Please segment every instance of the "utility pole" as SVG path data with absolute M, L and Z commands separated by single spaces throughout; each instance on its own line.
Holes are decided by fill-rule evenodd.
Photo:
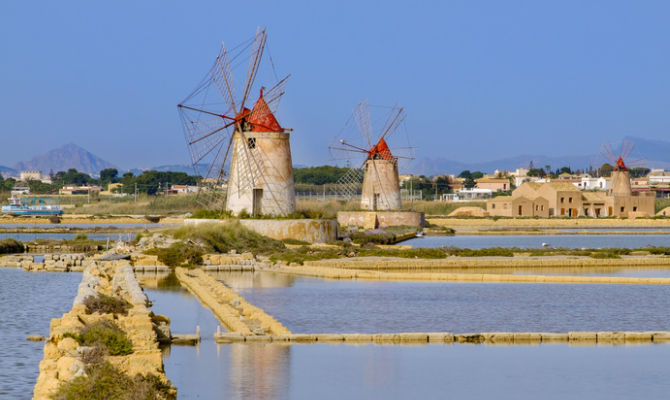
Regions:
M 137 183 L 135 183 L 135 188 L 134 192 L 135 202 L 137 202 L 137 196 L 138 192 Z
M 410 210 L 414 211 L 413 210 L 413 198 L 414 200 L 413 191 L 413 178 L 414 177 L 410 176 Z

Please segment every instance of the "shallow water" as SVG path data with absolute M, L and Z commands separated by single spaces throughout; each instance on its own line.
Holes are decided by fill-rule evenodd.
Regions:
M 398 282 L 327 280 L 298 277 L 285 286 L 276 285 L 279 280 L 274 281 L 272 286 L 257 284 L 258 279 L 250 281 L 237 278 L 238 282 L 253 283 L 245 285 L 222 278 L 251 303 L 264 309 L 295 333 L 396 332 L 427 331 L 470 332 L 499 331 L 549 331 L 562 332 L 580 330 L 670 330 L 670 286 L 658 285 L 530 284 L 496 283 Z
M 24 242 L 28 242 L 40 239 L 73 240 L 79 233 L 0 233 L 0 240 L 10 238 Z M 116 232 L 114 233 L 85 233 L 86 237 L 91 240 L 102 241 L 109 239 L 111 241 L 122 240 L 129 241 L 136 237 L 136 233 Z
M 430 248 L 447 246 L 475 249 L 495 247 L 543 248 L 543 242 L 554 248 L 641 248 L 651 246 L 670 246 L 670 235 L 661 234 L 627 235 L 614 234 L 610 235 L 601 234 L 597 235 L 582 234 L 576 235 L 469 235 L 443 236 L 426 236 L 405 241 L 399 244 L 410 245 L 416 248 Z
M 43 357 L 44 342 L 27 342 L 26 337 L 32 334 L 41 334 L 48 338 L 50 320 L 70 311 L 81 277 L 80 273 L 26 273 L 19 269 L 0 268 L 0 337 L 2 341 L 0 348 L 0 399 L 30 399 L 38 374 L 39 363 Z
M 460 345 L 395 346 L 361 345 L 356 346 L 320 344 L 306 345 L 270 344 L 246 344 L 216 345 L 211 338 L 217 323 L 212 314 L 187 292 L 146 289 L 154 304 L 154 312 L 170 315 L 174 332 L 191 332 L 194 325 L 200 324 L 204 341 L 198 347 L 174 346 L 164 353 L 166 374 L 178 388 L 179 399 L 288 399 L 359 399 L 452 398 L 484 399 L 497 398 L 524 399 L 555 399 L 578 398 L 601 399 L 666 398 L 670 385 L 670 371 L 666 367 L 666 361 L 670 355 L 670 345 L 619 347 L 573 347 L 566 345 L 516 346 L 507 347 Z M 237 288 L 259 285 L 275 290 L 285 285 L 302 286 L 300 279 L 265 276 L 239 276 L 230 280 Z M 339 299 L 324 298 L 325 302 Z M 470 321 L 479 317 L 472 315 Z

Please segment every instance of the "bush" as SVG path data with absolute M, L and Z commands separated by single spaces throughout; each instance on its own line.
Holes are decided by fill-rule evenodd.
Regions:
M 257 254 L 272 254 L 276 252 L 285 250 L 284 244 L 280 241 L 266 237 L 248 229 L 235 220 L 224 224 L 204 224 L 196 226 L 183 226 L 171 232 L 176 239 L 189 240 L 202 244 L 206 251 L 220 253 L 226 253 L 232 250 L 247 251 Z
M 84 241 L 88 240 L 88 236 L 84 233 L 78 233 L 74 238 L 75 241 Z
M 157 255 L 158 260 L 168 267 L 189 266 L 194 266 L 202 263 L 203 250 L 193 242 L 177 242 L 166 248 L 156 248 L 150 249 L 144 252 L 146 254 Z
M 84 304 L 87 308 L 86 312 L 89 314 L 96 312 L 104 314 L 108 313 L 111 314 L 118 314 L 127 315 L 128 309 L 132 307 L 130 303 L 123 299 L 106 295 L 101 293 L 97 296 L 87 296 L 84 300 Z
M 451 247 L 443 248 L 443 249 L 448 255 L 464 257 L 489 257 L 493 256 L 506 257 L 514 257 L 514 250 L 509 248 L 503 248 L 499 247 L 478 249 L 472 249 Z
M 123 373 L 105 360 L 86 365 L 85 369 L 86 375 L 77 377 L 69 381 L 63 382 L 52 396 L 53 400 L 75 400 L 79 399 L 100 400 L 114 399 L 123 400 L 137 400 L 173 399 L 170 385 L 164 383 L 152 373 L 145 376 L 139 375 L 131 377 Z
M 14 239 L 8 238 L 0 241 L 0 254 L 4 254 L 21 253 L 25 250 L 24 244 Z
M 133 353 L 132 343 L 127 336 L 125 332 L 114 323 L 106 320 L 102 320 L 86 326 L 80 333 L 66 333 L 63 337 L 70 337 L 74 339 L 82 346 L 103 346 L 110 355 L 127 355 Z

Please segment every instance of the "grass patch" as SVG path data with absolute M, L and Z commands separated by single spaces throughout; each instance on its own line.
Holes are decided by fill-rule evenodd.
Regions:
M 0 241 L 0 254 L 4 254 L 23 253 L 26 247 L 20 242 L 14 239 L 9 238 Z
M 127 355 L 133 353 L 132 343 L 124 331 L 111 321 L 103 320 L 87 325 L 80 333 L 65 333 L 63 337 L 70 337 L 74 339 L 82 346 L 102 346 L 109 354 L 114 356 L 119 355 Z
M 281 241 L 269 238 L 259 234 L 245 227 L 235 220 L 232 220 L 224 224 L 203 224 L 195 226 L 183 226 L 170 232 L 176 239 L 180 239 L 185 241 L 190 240 L 199 244 L 208 252 L 222 253 L 226 253 L 232 250 L 240 252 L 251 252 L 255 254 L 269 255 L 286 249 Z
M 186 241 L 188 242 L 179 242 L 173 243 L 169 248 L 155 248 L 144 251 L 144 254 L 152 255 L 156 255 L 159 261 L 165 265 L 173 268 L 179 266 L 192 267 L 201 264 L 202 262 L 203 249 L 195 243 Z
M 286 238 L 281 240 L 281 242 L 285 244 L 296 245 L 309 245 L 310 243 L 308 242 L 295 239 L 291 238 Z
M 143 375 L 137 374 L 133 378 L 122 372 L 106 361 L 101 353 L 94 347 L 81 358 L 86 363 L 84 376 L 80 376 L 60 384 L 57 390 L 50 397 L 55 400 L 76 400 L 80 399 L 99 400 L 115 399 L 120 400 L 133 400 L 176 399 L 170 384 L 163 383 L 160 378 L 152 374 Z
M 514 249 L 498 247 L 477 249 L 460 248 L 452 247 L 446 247 L 442 249 L 445 253 L 451 256 L 470 257 L 490 257 L 494 256 L 503 257 L 514 257 Z
M 86 307 L 86 313 L 89 314 L 96 312 L 103 314 L 116 314 L 127 315 L 128 309 L 132 307 L 130 303 L 123 299 L 112 296 L 108 296 L 101 293 L 97 296 L 87 296 L 84 300 L 84 304 Z

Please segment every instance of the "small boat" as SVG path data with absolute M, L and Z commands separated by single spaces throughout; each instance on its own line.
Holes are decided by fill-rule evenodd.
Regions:
M 38 216 L 43 215 L 47 216 L 64 214 L 58 199 L 47 197 L 38 197 L 32 196 L 30 197 L 13 197 L 9 198 L 9 204 L 2 204 L 2 213 L 17 216 Z

